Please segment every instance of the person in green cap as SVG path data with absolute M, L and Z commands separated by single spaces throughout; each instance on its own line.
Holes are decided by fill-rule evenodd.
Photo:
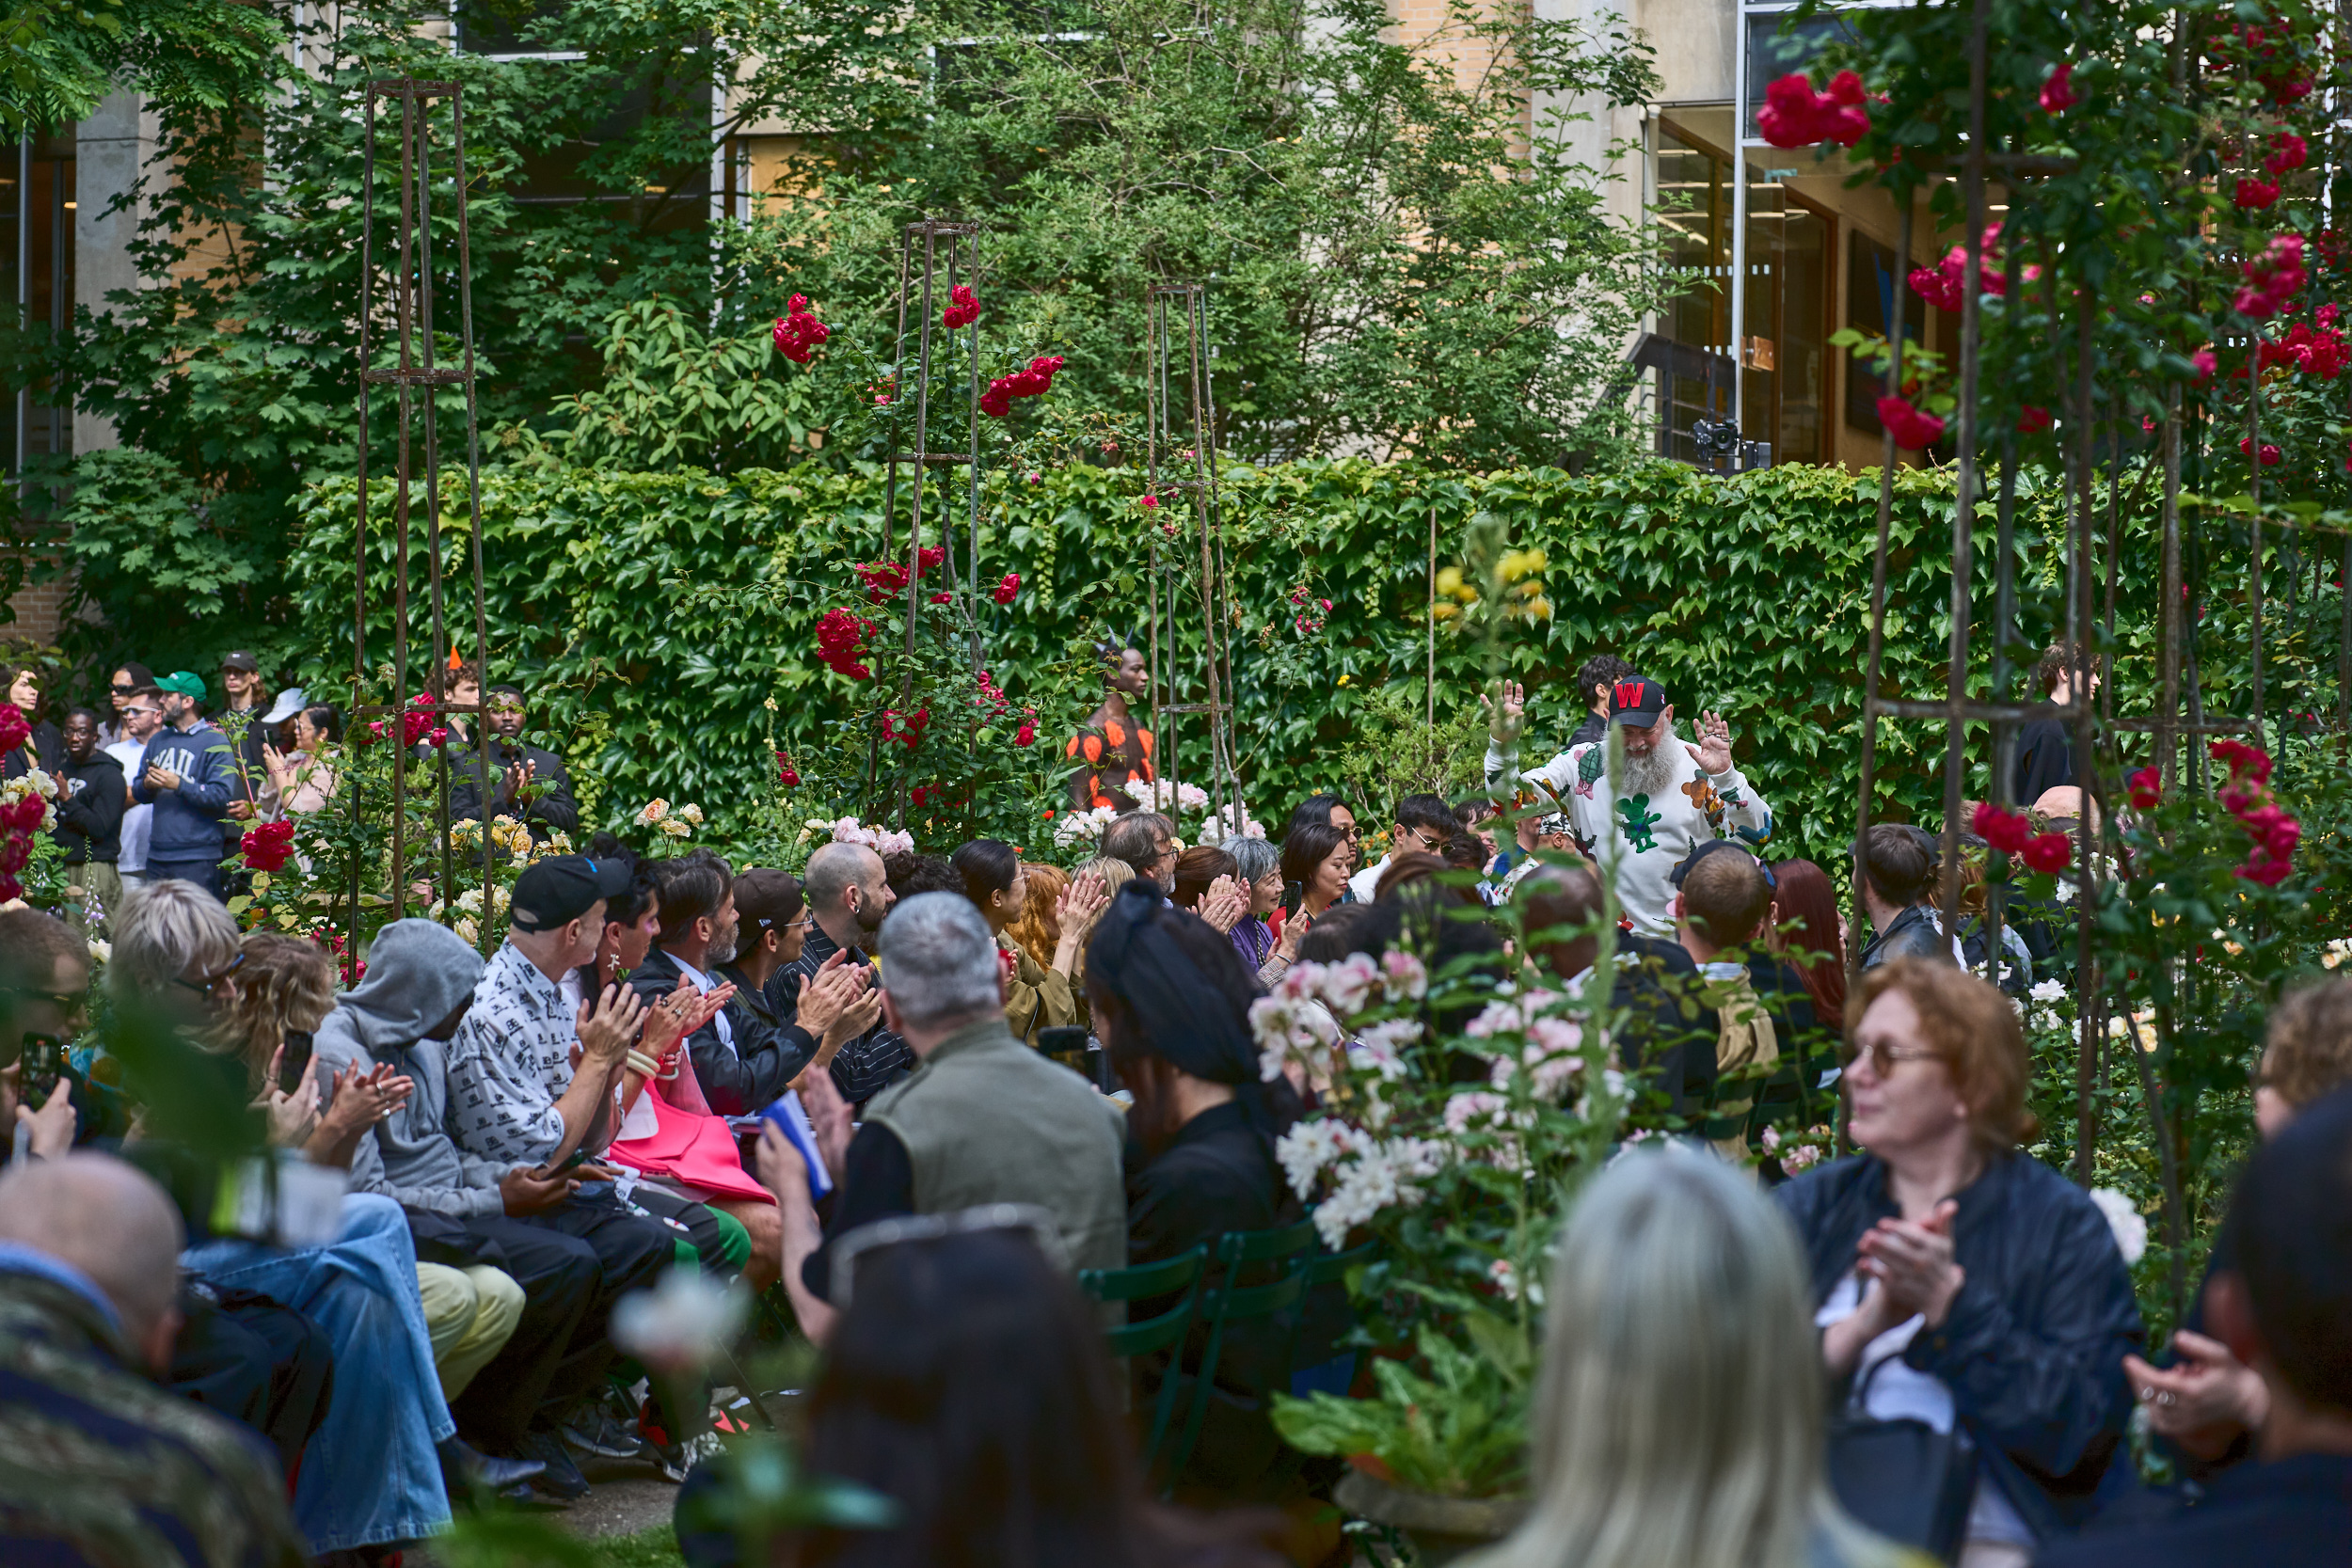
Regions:
M 225 734 L 202 720 L 199 709 L 207 692 L 202 679 L 193 673 L 180 670 L 157 681 L 165 724 L 146 746 L 132 791 L 136 801 L 154 805 L 145 879 L 183 879 L 222 897 L 223 821 L 230 800 L 239 797 L 234 757 Z

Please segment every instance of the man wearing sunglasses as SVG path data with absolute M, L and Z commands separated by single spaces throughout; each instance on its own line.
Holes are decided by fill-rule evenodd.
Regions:
M 161 694 L 151 687 L 137 688 L 117 709 L 119 736 L 104 744 L 104 752 L 119 765 L 126 784 L 123 794 L 125 808 L 119 831 L 118 876 L 125 885 L 138 881 L 143 876 L 151 841 L 153 805 L 136 802 L 130 785 L 140 778 L 146 747 L 162 726 Z
M 223 897 L 224 821 L 230 801 L 241 798 L 234 753 L 225 734 L 202 720 L 199 710 L 207 690 L 199 675 L 182 670 L 157 682 L 164 726 L 148 744 L 133 784 L 134 800 L 155 806 L 145 871 L 149 879 L 182 879 Z
M 41 911 L 22 908 L 0 912 L 0 1132 L 12 1157 L 56 1158 L 71 1150 L 78 1124 L 70 1078 L 62 1073 L 29 1104 L 25 1087 L 26 1071 L 55 1072 L 63 1050 L 80 1033 L 90 977 L 88 948 L 68 927 Z

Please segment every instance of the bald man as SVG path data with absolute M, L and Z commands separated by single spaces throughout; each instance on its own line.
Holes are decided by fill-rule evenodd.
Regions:
M 818 848 L 803 872 L 803 891 L 813 925 L 804 937 L 800 958 L 771 974 L 764 990 L 767 1001 L 784 1019 L 796 1019 L 799 984 L 804 977 L 814 984 L 821 969 L 838 953 L 846 965 L 867 967 L 880 927 L 897 898 L 886 880 L 882 860 L 871 847 L 836 841 Z M 852 1106 L 860 1106 L 885 1087 L 913 1072 L 916 1055 L 897 1032 L 879 1020 L 861 1035 L 841 1044 L 829 1066 L 836 1088 Z
M 154 1386 L 148 1374 L 167 1365 L 179 1317 L 175 1305 L 182 1231 L 178 1214 L 160 1187 L 128 1164 L 105 1155 L 76 1154 L 14 1165 L 0 1180 L 0 1559 L 135 1568 L 298 1568 L 306 1554 L 283 1501 L 283 1482 L 250 1433 Z

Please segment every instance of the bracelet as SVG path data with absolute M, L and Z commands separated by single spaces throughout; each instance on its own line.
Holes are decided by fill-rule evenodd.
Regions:
M 673 1080 L 677 1076 L 679 1069 L 675 1062 L 664 1071 L 660 1063 L 632 1048 L 628 1052 L 627 1060 L 628 1069 L 646 1078 L 666 1081 Z

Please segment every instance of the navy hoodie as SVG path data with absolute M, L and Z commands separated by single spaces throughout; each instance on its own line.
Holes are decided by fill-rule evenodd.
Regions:
M 149 863 L 160 861 L 202 861 L 216 864 L 223 857 L 222 822 L 230 800 L 239 797 L 234 756 L 224 733 L 201 720 L 192 729 L 182 731 L 167 727 L 158 732 L 147 745 L 133 789 L 137 801 L 154 804 Z M 145 783 L 148 771 L 157 766 L 180 775 L 182 783 L 176 790 L 155 790 Z

